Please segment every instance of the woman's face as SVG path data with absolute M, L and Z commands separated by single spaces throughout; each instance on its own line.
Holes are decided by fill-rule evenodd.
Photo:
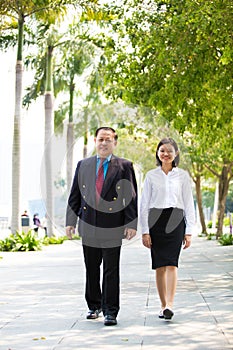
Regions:
M 173 160 L 174 160 L 178 153 L 178 152 L 175 151 L 174 147 L 170 144 L 165 144 L 160 146 L 157 153 L 159 158 L 163 165 L 164 164 L 172 164 Z

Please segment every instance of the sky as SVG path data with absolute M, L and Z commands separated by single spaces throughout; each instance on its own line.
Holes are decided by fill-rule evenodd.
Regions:
M 44 143 L 44 101 L 42 96 L 28 110 L 22 109 L 22 122 L 21 127 L 22 131 L 21 138 L 21 211 L 28 210 L 28 201 L 40 199 L 44 197 L 43 192 L 43 186 L 40 185 L 44 181 L 42 171 L 42 166 Z M 11 189 L 12 167 L 12 151 L 13 133 L 14 111 L 15 97 L 14 99 L 15 83 L 15 71 L 16 53 L 12 50 L 7 53 L 0 52 L 0 74 L 1 78 L 0 91 L 0 102 L 1 110 L 0 119 L 1 123 L 0 132 L 0 159 L 1 163 L 0 186 L 0 216 L 11 216 Z M 65 137 L 56 140 L 54 151 L 54 159 L 56 176 L 62 175 L 65 171 Z M 32 81 L 32 73 L 24 71 L 24 87 L 28 86 Z M 81 156 L 80 139 L 76 145 L 75 158 L 75 164 Z

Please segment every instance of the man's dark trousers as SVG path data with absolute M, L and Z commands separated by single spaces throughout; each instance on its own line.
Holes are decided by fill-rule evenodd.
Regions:
M 85 296 L 89 309 L 92 310 L 103 309 L 103 315 L 111 315 L 117 317 L 119 309 L 119 285 L 120 279 L 119 275 L 120 263 L 120 256 L 121 246 L 109 248 L 100 248 L 83 245 L 84 258 L 86 269 L 86 287 Z M 100 277 L 100 266 L 103 261 L 103 271 L 102 292 L 101 294 Z

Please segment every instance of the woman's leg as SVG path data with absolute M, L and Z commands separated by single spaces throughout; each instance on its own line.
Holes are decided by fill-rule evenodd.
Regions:
M 176 290 L 177 282 L 177 267 L 173 266 L 167 266 L 165 267 L 161 267 L 156 269 L 156 282 L 157 288 L 161 303 L 161 308 L 163 309 L 166 307 L 170 309 L 172 309 Z
M 166 307 L 170 309 L 174 308 L 173 307 L 173 304 L 176 291 L 177 281 L 177 267 L 175 266 L 167 266 L 166 269 Z
M 166 267 L 161 267 L 156 269 L 156 283 L 157 289 L 161 303 L 161 307 L 163 310 L 166 306 L 167 302 L 167 289 L 166 282 L 167 284 L 166 273 Z

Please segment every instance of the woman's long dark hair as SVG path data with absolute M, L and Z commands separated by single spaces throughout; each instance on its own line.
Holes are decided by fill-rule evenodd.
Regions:
M 156 161 L 157 165 L 162 165 L 162 163 L 158 156 L 158 152 L 159 148 L 163 145 L 168 144 L 172 145 L 175 150 L 175 152 L 179 152 L 178 146 L 174 139 L 170 138 L 163 138 L 159 143 L 156 150 Z M 172 167 L 177 167 L 179 163 L 180 158 L 178 153 L 172 163 Z

